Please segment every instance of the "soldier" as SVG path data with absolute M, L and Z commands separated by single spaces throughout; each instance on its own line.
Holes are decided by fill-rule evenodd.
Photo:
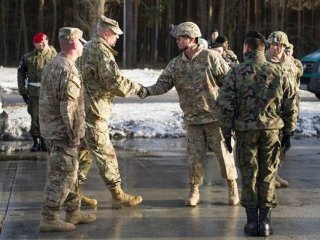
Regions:
M 18 87 L 19 93 L 22 97 L 24 101 L 27 105 L 27 110 L 31 117 L 31 126 L 30 133 L 33 139 L 33 144 L 31 148 L 31 152 L 41 151 L 47 151 L 46 145 L 44 140 L 41 135 L 39 124 L 39 91 L 41 84 L 41 77 L 42 71 L 47 62 L 51 60 L 56 54 L 56 50 L 51 46 L 48 45 L 48 37 L 44 33 L 40 32 L 33 37 L 33 43 L 35 47 L 34 51 L 27 53 L 21 58 L 18 68 Z
M 78 168 L 78 148 L 80 144 L 80 139 L 84 138 L 85 128 L 84 100 L 81 76 L 75 64 L 76 59 L 81 56 L 83 47 L 81 41 L 85 42 L 82 37 L 82 31 L 76 28 L 63 27 L 59 31 L 59 40 L 61 51 L 55 58 L 46 65 L 43 71 L 40 93 L 39 108 L 40 125 L 41 131 L 48 144 L 49 160 L 50 168 L 48 175 L 45 191 L 44 202 L 41 214 L 40 231 L 70 231 L 75 229 L 75 224 L 82 223 L 89 223 L 95 220 L 96 216 L 92 214 L 88 214 L 80 211 L 80 198 L 78 190 L 77 172 Z M 60 209 L 63 204 L 66 212 L 66 222 L 59 218 Z
M 239 62 L 236 55 L 233 51 L 229 49 L 228 38 L 225 36 L 221 35 L 219 36 L 218 36 L 212 46 L 212 49 L 219 48 L 223 47 L 222 48 L 222 53 L 221 51 L 221 50 L 218 50 L 221 54 L 223 58 L 229 65 L 231 67 L 235 66 L 239 64 Z
M 285 53 L 285 48 L 289 46 L 288 36 L 282 31 L 273 31 L 269 36 L 267 41 L 270 45 L 269 49 L 266 52 L 266 57 L 267 61 L 280 66 L 282 69 L 286 78 L 287 78 L 289 82 L 292 86 L 293 92 L 291 93 L 295 95 L 296 106 L 299 106 L 299 88 L 297 80 L 297 68 L 294 62 L 292 57 L 288 57 Z M 275 183 L 277 187 L 288 187 L 289 183 L 277 174 Z M 284 140 L 289 142 L 286 149 L 283 149 L 281 156 L 281 163 L 283 159 L 284 160 L 286 153 L 289 149 L 291 145 L 290 143 L 290 139 L 288 136 L 284 136 Z
M 209 48 L 213 48 L 213 44 L 218 36 L 219 36 L 219 30 L 217 28 L 213 28 L 211 32 L 210 33 L 210 38 L 208 46 L 209 44 Z
M 196 206 L 200 200 L 199 187 L 203 184 L 205 158 L 208 147 L 213 150 L 219 162 L 222 177 L 227 179 L 229 190 L 229 205 L 237 205 L 239 201 L 237 185 L 237 174 L 232 154 L 227 153 L 221 134 L 218 122 L 216 101 L 222 80 L 230 69 L 228 65 L 219 54 L 211 50 L 205 49 L 197 42 L 201 36 L 200 28 L 193 22 L 183 22 L 177 26 L 175 36 L 178 48 L 183 52 L 170 62 L 164 70 L 155 84 L 143 89 L 139 97 L 144 98 L 148 96 L 164 94 L 174 87 L 176 88 L 179 96 L 180 106 L 184 113 L 184 117 L 187 129 L 187 136 L 188 144 L 187 149 L 189 157 L 188 160 L 190 189 L 190 193 L 185 202 L 185 206 Z
M 123 206 L 131 206 L 140 204 L 142 200 L 142 196 L 134 196 L 124 193 L 121 187 L 121 179 L 116 155 L 109 137 L 108 121 L 115 96 L 125 97 L 131 94 L 136 94 L 142 89 L 141 85 L 124 78 L 121 74 L 119 69 L 115 61 L 115 56 L 118 53 L 113 49 L 119 36 L 123 33 L 119 27 L 118 22 L 101 15 L 97 27 L 97 35 L 90 41 L 84 45 L 84 51 L 80 63 L 84 81 L 85 91 L 86 132 L 85 138 L 91 156 L 98 165 L 100 175 L 111 193 L 113 201 L 112 204 L 114 208 L 119 208 Z
M 3 98 L 4 92 L 1 86 L 0 87 L 0 139 L 1 139 L 4 133 L 4 132 L 8 125 L 8 114 L 4 111 L 3 106 Z
M 229 151 L 232 152 L 231 141 L 233 131 L 235 131 L 236 143 L 236 162 L 242 177 L 242 188 L 241 205 L 245 207 L 247 218 L 247 223 L 244 228 L 244 232 L 249 235 L 256 236 L 256 235 L 267 236 L 273 232 L 271 224 L 271 209 L 276 207 L 277 202 L 274 182 L 279 162 L 280 144 L 279 134 L 281 130 L 284 135 L 290 136 L 294 130 L 296 125 L 297 119 L 294 96 L 291 95 L 291 85 L 283 75 L 280 67 L 267 62 L 264 53 L 266 42 L 264 37 L 260 32 L 252 31 L 246 35 L 243 48 L 244 57 L 245 61 L 231 70 L 223 83 L 219 97 L 220 115 L 222 127 L 222 132 L 226 141 Z M 287 141 L 282 141 L 282 147 L 286 147 Z

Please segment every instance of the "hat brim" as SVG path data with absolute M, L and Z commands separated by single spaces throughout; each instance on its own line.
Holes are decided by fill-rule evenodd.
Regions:
M 120 28 L 110 27 L 111 30 L 115 33 L 119 35 L 122 35 L 123 33 L 123 32 Z
M 88 42 L 84 39 L 83 38 L 79 38 L 79 39 L 82 43 L 86 43 Z

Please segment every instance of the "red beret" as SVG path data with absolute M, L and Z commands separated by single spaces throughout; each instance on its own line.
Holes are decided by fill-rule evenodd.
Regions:
M 45 35 L 43 32 L 40 32 L 36 34 L 33 38 L 33 42 L 34 44 L 36 43 L 40 43 L 42 41 L 47 39 L 46 33 Z

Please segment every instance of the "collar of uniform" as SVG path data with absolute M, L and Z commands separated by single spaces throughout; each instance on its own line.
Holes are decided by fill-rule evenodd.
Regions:
M 188 58 L 184 50 L 182 53 L 182 58 L 180 58 L 184 61 L 190 61 L 199 55 L 200 51 L 201 52 L 203 48 L 199 43 L 197 46 L 197 50 L 194 54 L 191 59 Z
M 118 54 L 118 52 L 113 49 L 107 42 L 107 41 L 98 35 L 96 35 L 97 40 L 106 46 L 114 56 L 117 56 Z
M 248 60 L 258 61 L 259 62 L 266 61 L 266 57 L 265 56 L 264 51 L 255 50 L 250 52 L 245 56 L 245 60 L 247 61 Z

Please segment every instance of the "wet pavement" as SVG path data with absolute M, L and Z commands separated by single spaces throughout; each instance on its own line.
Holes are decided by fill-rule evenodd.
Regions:
M 0 162 L 0 218 L 1 230 L 0 239 L 157 239 L 256 239 L 246 237 L 243 232 L 243 227 L 246 221 L 244 209 L 240 206 L 227 206 L 227 185 L 220 177 L 218 165 L 212 154 L 208 154 L 205 182 L 201 190 L 201 204 L 195 208 L 185 208 L 184 200 L 188 193 L 185 143 L 184 139 L 129 139 L 121 141 L 115 141 L 122 177 L 124 189 L 131 193 L 141 194 L 144 200 L 141 206 L 116 210 L 111 208 L 111 196 L 103 184 L 95 165 L 89 175 L 87 183 L 82 188 L 85 194 L 98 200 L 98 207 L 94 209 L 88 208 L 82 208 L 86 211 L 96 213 L 97 219 L 94 223 L 77 226 L 75 231 L 64 233 L 40 233 L 38 229 L 43 193 L 48 164 L 45 153 L 30 154 L 27 150 L 29 146 L 25 142 L 1 143 Z M 320 139 L 310 138 L 292 140 L 293 146 L 288 155 L 288 159 L 280 170 L 282 176 L 288 179 L 290 184 L 289 188 L 278 190 L 279 205 L 272 213 L 273 224 L 275 233 L 268 239 L 320 239 Z

